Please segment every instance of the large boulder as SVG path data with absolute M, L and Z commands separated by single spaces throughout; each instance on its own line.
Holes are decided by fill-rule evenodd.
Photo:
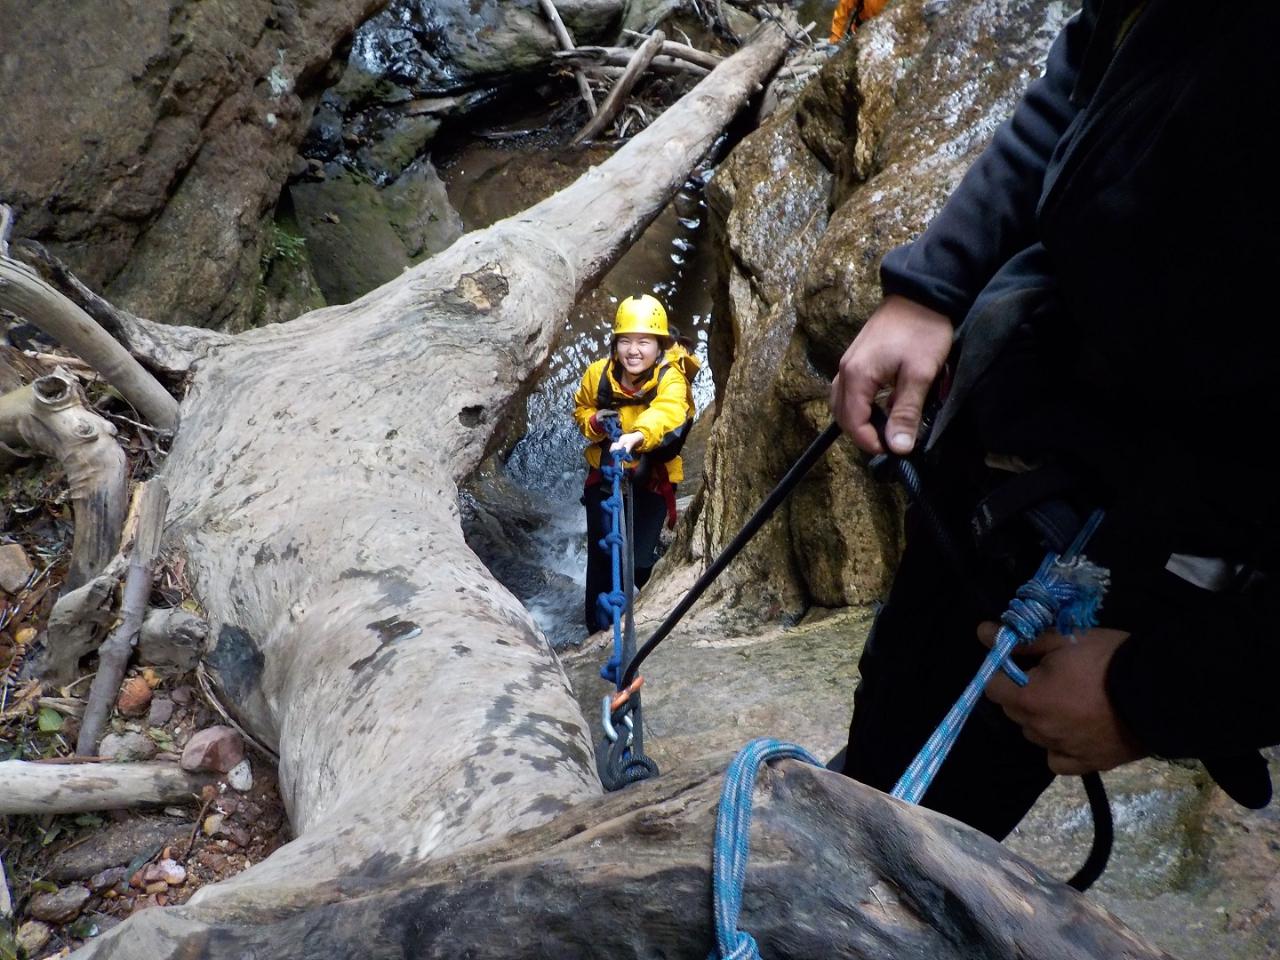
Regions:
M 801 96 L 738 146 L 711 182 L 709 199 L 725 253 L 714 350 L 719 414 L 707 455 L 707 486 L 683 531 L 675 555 L 692 558 L 719 553 L 801 451 L 830 423 L 826 397 L 838 358 L 880 299 L 878 265 L 885 252 L 921 231 L 1041 67 L 1049 46 L 1071 11 L 1071 5 L 1033 0 L 968 0 L 943 4 L 904 0 L 867 25 L 834 57 Z M 811 606 L 832 607 L 870 602 L 884 594 L 900 549 L 899 511 L 893 494 L 871 482 L 856 451 L 843 439 L 799 487 L 788 504 L 720 580 L 719 593 L 767 618 L 794 619 Z
M 201 325 L 241 326 L 251 316 L 260 278 L 262 226 L 288 174 L 334 51 L 384 0 L 233 0 L 136 3 L 125 0 L 49 0 L 34 16 L 22 0 L 0 0 L 6 55 L 0 59 L 0 157 L 0 196 L 18 208 L 18 235 L 39 238 L 89 282 L 132 311 L 163 320 Z

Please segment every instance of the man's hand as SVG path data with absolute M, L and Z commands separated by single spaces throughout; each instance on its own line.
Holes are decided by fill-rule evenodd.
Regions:
M 1026 739 L 1047 749 L 1049 767 L 1055 774 L 1079 774 L 1110 769 L 1146 755 L 1117 717 L 1105 691 L 1105 676 L 1112 654 L 1130 634 L 1120 630 L 1096 628 L 1067 637 L 1052 630 L 1041 635 L 1034 643 L 1017 649 L 1018 654 L 1039 657 L 1038 663 L 1027 671 L 1029 683 L 1021 688 L 1003 674 L 998 674 L 987 684 L 986 693 L 1020 727 Z M 978 627 L 978 638 L 988 647 L 992 646 L 999 625 L 987 621 Z
M 629 457 L 636 446 L 642 442 L 643 438 L 643 434 L 639 432 L 623 433 L 610 447 L 610 452 L 615 452 L 623 449 Z
M 927 393 L 942 368 L 952 347 L 953 329 L 949 318 L 901 296 L 888 296 L 874 312 L 844 354 L 832 386 L 831 407 L 836 420 L 862 450 L 875 454 L 884 452 L 875 428 L 870 421 L 872 404 L 880 390 L 892 388 L 885 435 L 893 452 L 904 456 L 914 448 Z

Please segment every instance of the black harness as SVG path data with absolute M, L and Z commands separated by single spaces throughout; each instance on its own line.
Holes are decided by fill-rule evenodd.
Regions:
M 596 408 L 616 410 L 624 406 L 647 405 L 655 399 L 663 378 L 671 368 L 669 363 L 659 367 L 651 386 L 637 394 L 618 393 L 613 388 L 613 373 L 615 361 L 611 358 L 602 372 L 596 390 Z M 687 418 L 684 423 L 664 436 L 658 446 L 644 454 L 652 462 L 667 463 L 679 455 L 686 441 L 692 421 Z M 601 441 L 607 446 L 609 441 Z

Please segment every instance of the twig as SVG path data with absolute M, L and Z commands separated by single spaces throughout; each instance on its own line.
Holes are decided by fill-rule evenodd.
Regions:
M 11 208 L 5 204 L 0 204 L 0 257 L 7 257 L 9 254 L 9 240 L 15 219 Z
M 196 674 L 197 680 L 206 699 L 227 724 L 237 731 L 246 741 L 274 764 L 278 762 L 279 754 L 262 744 L 247 732 L 226 710 L 216 696 L 209 681 L 204 663 L 202 661 L 197 664 Z
M 213 801 L 217 798 L 217 793 L 210 791 L 207 796 L 196 819 L 188 844 L 181 858 L 181 862 L 185 865 L 187 860 L 191 853 L 197 836 L 200 830 L 206 814 Z
M 576 145 L 593 138 L 606 129 L 621 110 L 626 98 L 650 63 L 660 50 L 665 40 L 665 34 L 660 30 L 656 30 L 633 54 L 623 76 L 616 82 L 598 113 L 570 142 Z
M 11 920 L 14 914 L 13 904 L 8 884 L 2 856 L 0 856 L 0 919 Z
M 700 50 L 689 44 L 667 40 L 662 45 L 661 54 L 686 61 L 712 70 L 721 63 L 724 58 L 715 54 Z M 622 31 L 628 35 L 642 39 L 647 39 L 648 35 L 630 29 Z
M 572 36 L 561 18 L 553 0 L 540 0 L 540 5 L 551 24 L 554 33 L 561 48 L 566 50 L 571 49 L 576 45 Z M 575 68 L 574 72 L 580 93 L 587 105 L 590 116 L 595 117 L 598 110 L 590 85 L 583 71 Z
M 124 587 L 120 622 L 99 649 L 99 668 L 91 687 L 76 747 L 76 754 L 88 756 L 95 753 L 139 632 L 150 592 L 153 570 L 162 532 L 168 497 L 164 482 L 157 478 L 140 485 L 135 495 L 136 533 Z

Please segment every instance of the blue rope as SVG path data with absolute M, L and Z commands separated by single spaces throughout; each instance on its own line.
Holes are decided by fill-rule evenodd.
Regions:
M 1004 615 L 995 643 L 976 675 L 892 791 L 892 795 L 915 805 L 925 793 L 991 677 L 1002 668 L 1022 686 L 1028 681 L 1024 673 L 1007 660 L 1017 643 L 1029 643 L 1052 625 L 1065 635 L 1096 625 L 1098 611 L 1108 585 L 1108 572 L 1080 555 L 1103 518 L 1101 511 L 1093 513 L 1064 555 L 1048 554 L 1031 580 L 1019 588 Z M 748 856 L 753 790 L 760 764 L 775 758 L 796 758 L 821 768 L 822 764 L 800 746 L 771 739 L 756 739 L 744 746 L 727 771 L 718 809 L 713 864 L 714 915 L 717 947 L 708 960 L 760 960 L 758 945 L 751 935 L 738 929 Z
M 1004 614 L 994 644 L 975 676 L 914 759 L 893 789 L 890 795 L 914 804 L 920 802 L 994 674 L 1003 668 L 1020 686 L 1027 684 L 1027 676 L 1008 661 L 1011 653 L 1019 643 L 1031 643 L 1039 634 L 1053 626 L 1065 635 L 1094 626 L 1103 596 L 1108 585 L 1108 571 L 1081 557 L 1081 552 L 1103 518 L 1100 510 L 1092 515 L 1064 555 L 1048 554 L 1033 578 L 1018 589 L 1014 599 Z
M 760 956 L 757 943 L 751 935 L 737 928 L 743 900 L 743 891 L 749 854 L 749 834 L 752 815 L 752 795 L 760 766 L 768 760 L 783 758 L 798 759 L 821 768 L 822 763 L 798 745 L 767 738 L 751 740 L 738 754 L 726 772 L 724 785 L 718 808 L 713 863 L 714 912 L 717 951 L 709 955 L 712 960 L 757 960 Z
M 622 482 L 628 455 L 620 449 L 611 454 L 612 463 L 605 463 L 602 456 L 601 475 L 612 487 L 611 495 L 602 502 L 608 531 L 598 543 L 601 549 L 609 551 L 611 556 L 612 591 L 599 593 L 597 604 L 599 611 L 612 622 L 614 646 L 612 656 L 600 670 L 601 677 L 621 690 L 623 647 L 622 620 L 627 607 L 627 598 L 622 581 L 622 550 L 624 546 L 624 530 Z M 616 441 L 621 435 L 621 427 L 615 418 L 609 417 L 603 424 L 609 440 Z

